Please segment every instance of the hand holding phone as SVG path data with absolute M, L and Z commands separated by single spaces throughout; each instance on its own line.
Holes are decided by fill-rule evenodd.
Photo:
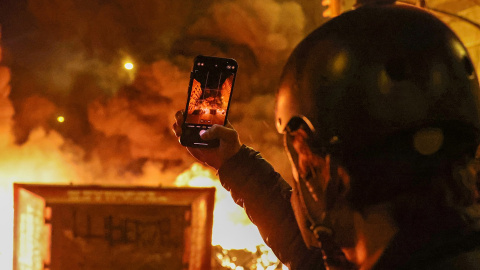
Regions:
M 188 90 L 188 96 L 183 118 L 184 121 L 181 126 L 182 130 L 180 138 L 181 144 L 188 147 L 207 148 L 219 147 L 219 139 L 203 140 L 201 134 L 212 128 L 215 124 L 224 126 L 226 124 L 229 107 L 238 67 L 237 62 L 233 59 L 205 56 L 200 55 L 195 58 L 190 78 Z
M 238 134 L 231 124 L 227 121 L 226 126 L 216 125 L 212 126 L 212 128 L 208 129 L 203 135 L 207 141 L 212 138 L 219 139 L 219 147 L 209 148 L 187 147 L 188 152 L 199 161 L 204 164 L 212 167 L 218 170 L 224 162 L 237 153 L 240 149 L 242 144 L 240 142 Z M 182 109 L 175 114 L 175 121 L 173 125 L 173 130 L 176 136 L 180 138 L 182 134 L 182 123 L 184 123 L 184 113 Z

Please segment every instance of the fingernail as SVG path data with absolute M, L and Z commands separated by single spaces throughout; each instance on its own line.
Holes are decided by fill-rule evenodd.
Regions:
M 177 111 L 177 114 L 176 112 L 175 116 L 177 119 L 181 117 L 183 115 L 182 111 Z

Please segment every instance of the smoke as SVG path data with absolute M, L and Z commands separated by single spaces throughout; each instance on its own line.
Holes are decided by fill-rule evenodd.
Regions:
M 76 164 L 84 164 L 91 173 L 89 181 L 121 179 L 128 182 L 137 178 L 140 184 L 152 177 L 145 177 L 146 172 L 156 175 L 157 184 L 170 184 L 177 174 L 189 167 L 194 161 L 178 143 L 171 130 L 174 113 L 185 106 L 190 66 L 197 54 L 231 57 L 239 61 L 239 73 L 234 91 L 229 119 L 239 132 L 243 142 L 263 152 L 266 158 L 279 165 L 279 171 L 287 171 L 280 138 L 273 126 L 273 104 L 275 87 L 284 62 L 293 48 L 305 35 L 306 16 L 301 2 L 268 0 L 262 1 L 247 0 L 225 1 L 139 1 L 127 0 L 108 1 L 96 0 L 83 1 L 77 0 L 54 1 L 48 0 L 30 0 L 25 3 L 25 22 L 13 19 L 4 25 L 3 47 L 6 51 L 5 63 L 12 69 L 11 113 L 3 118 L 9 119 L 15 142 L 19 145 L 29 144 L 33 133 L 43 130 L 46 136 L 57 134 L 65 144 L 76 149 Z M 127 62 L 134 63 L 134 70 L 125 70 L 122 65 Z M 63 124 L 55 120 L 59 115 L 65 117 Z M 19 34 L 15 29 L 24 29 Z
M 10 140 L 11 136 L 11 129 L 12 117 L 14 113 L 14 109 L 9 97 L 11 91 L 11 87 L 9 83 L 10 81 L 10 70 L 6 67 L 0 65 L 0 146 L 4 146 L 8 144 Z M 0 55 L 0 62 L 1 60 L 1 53 Z
M 208 16 L 202 17 L 191 26 L 188 31 L 190 35 L 199 36 L 223 40 L 229 43 L 240 45 L 244 45 L 252 51 L 260 65 L 278 62 L 278 58 L 282 59 L 285 53 L 294 47 L 303 36 L 304 20 L 304 15 L 301 7 L 298 3 L 292 2 L 279 3 L 272 0 L 259 1 L 249 0 L 240 0 L 215 3 L 207 12 Z
M 183 72 L 169 62 L 161 60 L 141 68 L 138 72 L 135 81 L 130 85 L 119 91 L 115 97 L 98 99 L 88 105 L 88 118 L 92 127 L 103 139 L 97 143 L 100 147 L 92 150 L 106 161 L 110 157 L 118 158 L 123 155 L 128 155 L 127 163 L 131 160 L 140 162 L 140 168 L 147 160 L 157 161 L 162 168 L 169 169 L 174 169 L 175 165 L 181 165 L 190 158 L 186 151 L 180 147 L 171 130 L 174 113 L 185 106 L 185 85 L 188 85 L 188 72 Z M 121 149 L 117 152 L 112 152 L 113 149 Z

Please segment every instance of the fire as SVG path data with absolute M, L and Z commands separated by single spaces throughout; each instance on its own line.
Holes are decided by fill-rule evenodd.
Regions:
M 242 208 L 235 204 L 228 191 L 225 190 L 210 170 L 206 169 L 196 162 L 191 168 L 178 176 L 175 183 L 178 186 L 203 187 L 216 187 L 216 201 L 214 213 L 214 219 L 212 241 L 212 245 L 219 245 L 226 249 L 246 249 L 255 253 L 257 245 L 263 243 L 263 241 L 255 225 L 252 224 L 245 213 Z M 231 233 L 234 231 L 238 233 Z
M 223 267 L 230 269 L 240 270 L 245 268 L 235 265 L 235 256 L 227 256 L 226 250 L 246 250 L 252 253 L 256 252 L 263 254 L 257 260 L 255 267 L 259 270 L 266 269 L 275 269 L 280 263 L 273 253 L 265 244 L 259 233 L 257 228 L 249 219 L 243 209 L 234 202 L 228 191 L 223 188 L 217 177 L 213 175 L 212 171 L 205 168 L 198 163 L 194 163 L 190 168 L 178 176 L 175 182 L 175 186 L 206 187 L 216 187 L 216 200 L 214 212 L 214 217 L 212 237 L 212 245 L 217 246 L 221 246 L 224 250 L 216 256 L 221 262 Z M 283 269 L 286 269 L 283 265 Z
M 54 183 L 58 184 L 79 183 L 85 183 L 85 176 L 80 173 L 86 167 L 80 167 L 75 163 L 76 155 L 62 149 L 64 141 L 60 135 L 54 132 L 47 133 L 41 128 L 32 133 L 28 142 L 21 146 L 17 146 L 12 143 L 5 143 L 0 146 L 0 195 L 3 201 L 0 207 L 3 215 L 0 221 L 0 239 L 5 239 L 0 246 L 0 269 L 12 269 L 13 243 L 13 192 L 12 187 L 14 182 L 31 182 L 33 178 L 36 183 Z M 272 252 L 264 243 L 257 229 L 250 221 L 242 208 L 235 204 L 229 193 L 223 188 L 215 175 L 208 169 L 199 164 L 195 163 L 187 170 L 179 175 L 175 182 L 175 186 L 208 187 L 212 186 L 216 188 L 216 203 L 214 213 L 214 219 L 212 241 L 212 245 L 222 247 L 222 251 L 216 256 L 225 269 L 231 269 L 240 270 L 244 268 L 236 264 L 236 257 L 228 254 L 229 250 L 244 250 L 257 255 L 255 267 L 249 269 L 278 269 L 279 262 Z M 3 142 L 12 140 L 11 135 L 7 135 Z
M 0 197 L 2 201 L 0 205 L 2 216 L 0 220 L 0 238 L 4 239 L 0 245 L 0 269 L 12 269 L 13 245 L 13 182 L 28 182 L 34 180 L 38 183 L 61 183 L 66 184 L 76 180 L 75 171 L 72 164 L 69 160 L 69 154 L 59 151 L 60 147 L 63 143 L 61 136 L 53 132 L 47 135 L 43 130 L 39 129 L 32 133 L 29 142 L 22 146 L 17 146 L 13 144 L 5 144 L 0 146 Z M 2 134 L 3 142 L 7 142 L 12 140 L 11 136 Z

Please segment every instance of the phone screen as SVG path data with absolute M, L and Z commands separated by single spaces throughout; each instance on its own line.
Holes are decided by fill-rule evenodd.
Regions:
M 181 140 L 182 144 L 195 147 L 214 147 L 218 145 L 218 141 L 202 141 L 199 134 L 210 127 L 215 124 L 223 125 L 225 124 L 238 66 L 235 60 L 224 58 L 201 56 L 195 58 L 191 74 L 187 104 L 185 111 L 185 120 Z

